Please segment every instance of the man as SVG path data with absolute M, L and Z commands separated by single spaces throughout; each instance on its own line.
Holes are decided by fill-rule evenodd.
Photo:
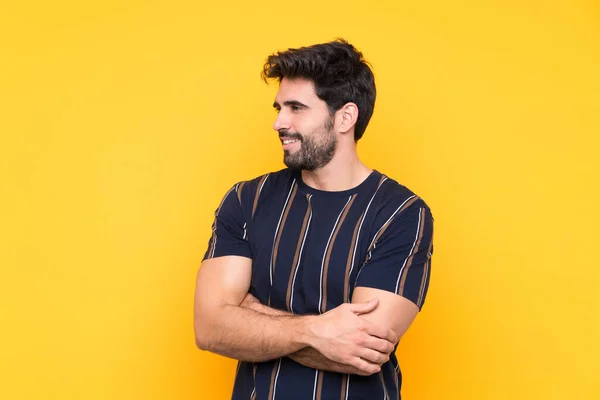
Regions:
M 195 298 L 195 323 L 196 341 L 199 348 L 239 360 L 232 399 L 400 399 L 401 374 L 394 352 L 399 340 L 421 309 L 428 289 L 433 235 L 433 217 L 427 204 L 410 190 L 376 170 L 369 169 L 357 156 L 356 143 L 363 135 L 373 111 L 376 91 L 372 72 L 360 53 L 352 45 L 341 39 L 334 42 L 280 52 L 269 56 L 263 70 L 263 80 L 276 79 L 280 86 L 273 105 L 278 114 L 273 127 L 282 143 L 286 169 L 236 184 L 227 192 L 215 213 L 212 236 L 198 274 Z

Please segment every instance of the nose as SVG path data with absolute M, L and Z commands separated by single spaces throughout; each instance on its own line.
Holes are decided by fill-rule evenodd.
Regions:
M 279 131 L 283 129 L 288 130 L 290 130 L 290 123 L 289 119 L 283 109 L 278 113 L 277 117 L 274 122 L 273 127 L 274 131 Z

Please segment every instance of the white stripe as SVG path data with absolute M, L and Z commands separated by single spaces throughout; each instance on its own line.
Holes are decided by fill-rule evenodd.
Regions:
M 256 363 L 252 362 L 253 376 L 253 386 L 254 384 L 253 390 L 250 396 L 251 399 L 254 395 L 256 391 L 256 378 L 254 370 L 255 366 L 255 364 Z
M 210 258 L 213 258 L 215 253 L 217 240 L 217 236 L 216 232 L 217 226 L 217 218 L 222 207 L 227 198 L 232 191 L 236 188 L 237 188 L 237 184 L 229 190 L 223 198 L 215 214 L 215 218 L 213 226 L 213 249 L 211 253 Z
M 372 258 L 372 250 L 376 248 L 376 239 L 381 231 L 396 215 L 405 204 L 411 199 L 415 197 L 416 197 L 416 195 L 412 195 L 403 202 L 392 214 L 388 219 L 379 229 L 374 236 L 371 243 L 368 248 L 369 249 L 370 249 L 367 254 L 365 261 L 365 263 Z
M 315 370 L 315 378 L 314 383 L 313 396 L 313 400 L 315 400 L 316 396 L 317 380 L 319 370 Z
M 299 253 L 299 257 L 297 262 L 296 267 L 294 274 L 291 290 L 290 309 L 290 310 L 293 314 L 293 301 L 295 281 L 302 256 L 304 246 L 308 231 L 309 231 L 310 225 L 312 218 L 312 207 L 309 216 L 309 218 L 302 243 L 301 248 Z M 308 200 L 308 207 L 311 207 L 310 201 L 313 195 L 309 195 Z
M 353 252 L 353 255 L 351 264 L 351 268 L 349 272 L 348 279 L 350 279 L 354 267 L 355 261 L 356 253 L 362 228 L 363 223 L 366 218 L 369 209 L 371 204 L 379 189 L 388 178 L 386 177 L 385 177 L 376 190 L 369 202 L 366 209 L 360 224 L 355 244 Z
M 276 393 L 277 387 L 277 382 L 281 365 L 281 359 L 280 357 L 275 379 L 273 393 L 273 398 L 271 399 L 275 400 Z
M 346 391 L 346 393 L 345 400 L 348 400 L 349 390 L 349 384 L 351 375 L 349 373 L 347 376 Z
M 276 240 L 280 227 L 281 222 L 286 208 L 291 194 L 293 190 L 295 183 L 295 179 L 294 179 L 282 210 L 276 230 L 274 235 L 273 244 L 271 255 L 270 266 L 270 283 L 272 287 L 273 281 L 273 256 L 275 252 L 275 248 Z
M 350 202 L 353 196 L 350 196 L 343 208 L 340 212 L 338 216 L 331 232 L 323 254 L 321 269 L 320 278 L 320 286 L 319 309 L 319 313 L 321 313 L 322 304 L 323 286 L 323 281 L 324 265 L 327 253 L 334 233 L 336 229 L 340 219 L 344 211 Z
M 423 296 L 427 282 L 428 275 L 429 269 L 429 265 L 430 261 L 428 260 L 425 264 L 424 270 L 425 269 L 424 273 L 425 275 L 423 283 L 423 287 L 420 292 L 419 297 L 421 300 L 421 304 L 418 304 L 420 308 L 422 306 L 423 302 Z
M 370 246 L 368 247 L 371 249 L 367 254 L 365 261 L 363 262 L 363 266 L 371 259 L 372 255 L 372 250 L 376 247 L 376 243 L 375 241 L 379 233 L 383 228 L 383 227 L 391 221 L 396 215 L 400 210 L 410 199 L 415 197 L 415 195 L 413 195 L 406 199 L 392 214 L 388 219 L 379 229 L 373 238 L 373 239 Z M 355 281 L 355 285 L 357 281 L 362 271 L 362 267 L 357 276 Z
M 417 241 L 421 223 L 421 212 L 424 208 L 420 208 L 419 214 L 419 218 L 417 228 L 413 245 L 403 264 L 399 273 L 395 290 L 395 293 L 399 292 L 398 291 L 399 282 L 408 259 L 409 259 L 413 252 Z
M 405 204 L 411 199 L 415 197 L 416 197 L 416 195 L 412 195 L 403 202 L 394 212 L 388 219 L 379 229 L 374 236 L 372 241 L 369 247 L 374 246 L 374 243 L 378 235 L 383 228 L 385 226 L 390 222 Z
M 263 187 L 267 180 L 270 175 L 271 174 L 267 174 L 267 175 L 264 180 L 260 187 L 258 193 L 259 198 L 262 191 Z

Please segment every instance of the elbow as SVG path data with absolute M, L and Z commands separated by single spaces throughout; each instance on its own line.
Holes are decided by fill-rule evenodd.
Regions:
M 210 336 L 210 330 L 207 323 L 206 319 L 198 315 L 195 316 L 194 324 L 195 338 L 196 346 L 201 350 L 206 351 L 210 351 L 212 340 Z
M 199 349 L 204 351 L 208 351 L 208 341 L 196 335 L 196 347 Z
M 196 328 L 195 336 L 195 340 L 197 348 L 204 351 L 211 351 L 213 342 L 209 336 L 205 331 L 205 330 L 200 328 Z

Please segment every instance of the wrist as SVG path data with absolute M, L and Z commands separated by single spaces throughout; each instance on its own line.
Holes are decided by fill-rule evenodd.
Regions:
M 317 321 L 318 316 L 309 315 L 298 318 L 298 325 L 296 335 L 300 344 L 304 347 L 316 347 L 318 337 L 315 332 L 314 328 Z

